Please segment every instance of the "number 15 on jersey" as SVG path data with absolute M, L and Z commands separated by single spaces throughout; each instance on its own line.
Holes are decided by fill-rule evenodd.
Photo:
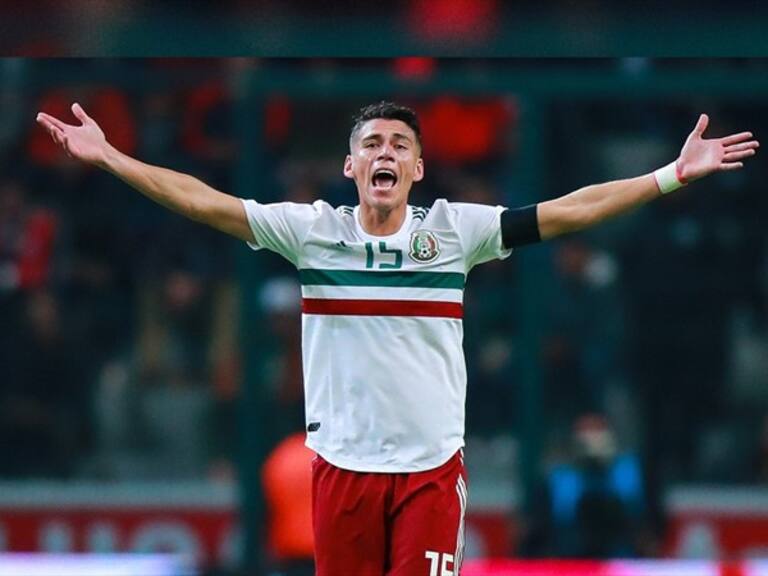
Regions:
M 368 242 L 365 243 L 366 255 L 366 269 L 378 268 L 379 269 L 398 269 L 402 268 L 403 256 L 401 249 L 389 249 L 384 241 L 379 241 L 378 243 Z

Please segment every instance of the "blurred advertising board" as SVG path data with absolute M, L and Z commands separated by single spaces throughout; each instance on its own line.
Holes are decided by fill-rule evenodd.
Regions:
M 477 560 L 465 562 L 462 571 L 462 576 L 768 576 L 768 562 L 757 561 L 727 562 L 700 560 L 644 560 L 582 561 L 542 560 L 529 561 L 501 560 Z
M 229 484 L 195 483 L 128 483 L 112 484 L 0 482 L 0 551 L 23 553 L 35 552 L 58 553 L 83 552 L 103 554 L 122 552 L 178 554 L 193 561 L 196 566 L 235 566 L 240 554 L 240 531 L 237 521 L 235 487 Z M 681 488 L 670 491 L 665 500 L 668 516 L 668 529 L 664 539 L 664 555 L 681 561 L 726 560 L 742 561 L 768 556 L 768 490 L 749 488 Z M 517 531 L 513 508 L 480 502 L 467 516 L 467 575 L 473 575 L 473 559 L 510 557 L 514 554 Z M 738 575 L 768 574 L 767 564 L 752 561 L 736 565 Z M 697 575 L 705 564 L 676 564 L 676 570 L 687 566 Z M 562 572 L 578 574 L 581 564 L 570 566 L 575 572 Z M 610 563 L 610 574 L 616 574 L 617 566 Z M 603 574 L 606 565 L 602 565 L 595 574 Z M 508 564 L 500 575 L 515 567 Z M 655 567 L 649 564 L 643 569 L 650 570 Z
M 54 554 L 32 553 L 0 553 L 0 576 L 195 576 L 197 573 L 184 558 L 169 554 Z
M 686 488 L 672 489 L 664 500 L 669 520 L 664 551 L 670 556 L 684 558 L 751 558 L 768 557 L 768 489 L 751 487 L 713 488 Z
M 0 550 L 21 553 L 40 552 L 62 554 L 74 552 L 108 554 L 116 552 L 150 553 L 173 553 L 188 559 L 196 566 L 234 566 L 238 557 L 239 533 L 234 511 L 234 489 L 230 486 L 205 483 L 135 483 L 128 484 L 32 483 L 2 483 L 0 487 Z
M 117 552 L 150 553 L 172 553 L 191 559 L 195 566 L 235 567 L 240 554 L 240 530 L 237 522 L 235 488 L 227 484 L 202 483 L 130 483 L 108 484 L 68 483 L 0 483 L 0 551 L 60 553 L 83 552 L 105 554 Z M 467 515 L 468 551 L 473 556 L 506 556 L 510 554 L 514 526 L 507 511 L 483 508 Z

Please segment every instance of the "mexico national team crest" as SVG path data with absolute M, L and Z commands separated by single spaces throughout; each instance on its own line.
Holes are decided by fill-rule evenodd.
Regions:
M 436 237 L 431 231 L 423 230 L 419 230 L 411 233 L 409 257 L 413 260 L 420 263 L 426 263 L 431 262 L 437 258 L 440 252 L 438 242 Z

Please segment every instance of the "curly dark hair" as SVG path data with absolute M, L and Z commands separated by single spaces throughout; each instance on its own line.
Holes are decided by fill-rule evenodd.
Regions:
M 353 119 L 353 124 L 350 135 L 350 141 L 354 138 L 364 123 L 370 120 L 376 119 L 399 120 L 403 122 L 413 130 L 415 134 L 419 148 L 422 148 L 422 137 L 418 117 L 415 111 L 408 107 L 387 101 L 382 101 L 377 103 L 368 105 L 360 109 L 358 113 Z

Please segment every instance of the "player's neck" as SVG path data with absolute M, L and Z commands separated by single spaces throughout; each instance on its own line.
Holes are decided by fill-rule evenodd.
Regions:
M 378 210 L 361 202 L 359 213 L 360 224 L 366 233 L 375 236 L 388 236 L 397 233 L 400 229 L 405 221 L 407 210 L 406 202 L 391 210 Z

